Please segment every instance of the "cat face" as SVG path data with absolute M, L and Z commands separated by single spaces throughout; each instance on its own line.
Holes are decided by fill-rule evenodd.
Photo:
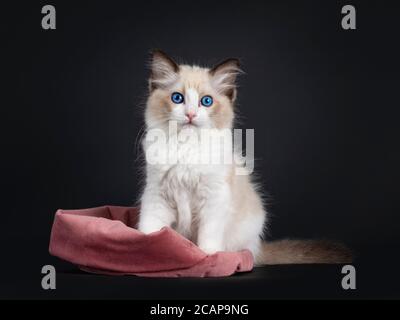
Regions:
M 198 128 L 231 128 L 234 116 L 233 105 L 236 95 L 236 77 L 240 71 L 238 59 L 229 59 L 210 69 L 196 66 L 179 65 L 164 53 L 157 50 L 152 53 L 151 66 L 151 75 L 149 81 L 150 94 L 148 99 L 146 111 L 146 122 L 149 127 L 156 128 L 168 125 L 169 121 L 175 121 L 179 128 L 187 127 Z

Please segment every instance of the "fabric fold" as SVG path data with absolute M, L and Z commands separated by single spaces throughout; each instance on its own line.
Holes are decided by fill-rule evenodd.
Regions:
M 49 251 L 53 255 L 77 265 L 84 271 L 103 274 L 122 275 L 133 275 L 149 277 L 217 277 L 228 276 L 238 272 L 252 271 L 253 266 L 253 257 L 250 251 L 246 250 L 238 252 L 218 252 L 209 256 L 193 243 L 182 236 L 172 229 L 166 227 L 156 232 L 147 235 L 135 229 L 139 212 L 138 208 L 132 207 L 104 206 L 95 208 L 75 210 L 57 210 L 51 233 Z

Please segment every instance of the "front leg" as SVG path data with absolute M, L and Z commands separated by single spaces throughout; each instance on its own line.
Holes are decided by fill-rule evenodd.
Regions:
M 139 219 L 138 228 L 141 232 L 148 234 L 159 230 L 164 227 L 171 227 L 176 220 L 176 214 L 165 201 L 157 187 L 153 186 L 151 187 L 146 187 L 141 200 L 140 213 Z
M 218 251 L 224 251 L 225 249 L 224 237 L 226 224 L 227 224 L 231 210 L 231 199 L 229 186 L 224 183 L 223 185 L 219 185 L 215 189 L 209 188 L 211 191 L 206 197 L 205 203 L 199 213 L 198 241 L 197 242 L 198 245 L 205 253 L 212 254 Z

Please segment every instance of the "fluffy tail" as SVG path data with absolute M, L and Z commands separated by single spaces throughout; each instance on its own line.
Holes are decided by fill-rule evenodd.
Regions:
M 258 265 L 295 264 L 333 264 L 352 263 L 352 253 L 344 244 L 327 241 L 301 240 L 278 240 L 280 241 L 263 242 L 262 252 L 257 262 Z

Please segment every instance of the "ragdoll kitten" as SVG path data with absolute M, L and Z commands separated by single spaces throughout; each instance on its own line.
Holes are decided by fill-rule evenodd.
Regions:
M 236 96 L 236 78 L 240 72 L 238 59 L 229 59 L 209 69 L 196 66 L 179 65 L 164 53 L 157 50 L 152 52 L 149 92 L 145 113 L 146 133 L 143 144 L 145 154 L 151 150 L 153 139 L 149 139 L 152 130 L 164 133 L 167 143 L 157 145 L 157 149 L 161 154 L 170 151 L 177 156 L 176 162 L 146 163 L 146 184 L 141 200 L 141 209 L 138 229 L 145 233 L 151 233 L 168 226 L 194 242 L 209 255 L 218 251 L 236 251 L 247 249 L 251 251 L 257 264 L 302 263 L 342 263 L 350 260 L 348 253 L 341 245 L 324 242 L 283 240 L 268 243 L 262 240 L 267 214 L 261 197 L 250 176 L 245 174 L 237 174 L 238 165 L 234 161 L 229 163 L 222 161 L 205 164 L 189 161 L 203 152 L 220 153 L 233 152 L 232 146 L 219 147 L 218 139 L 209 151 L 204 151 L 199 143 L 194 143 L 200 135 L 201 130 L 219 131 L 232 129 L 234 121 L 234 104 Z M 187 139 L 177 141 L 174 137 L 175 131 L 170 128 L 176 128 L 177 132 L 186 130 Z M 177 127 L 171 127 L 172 122 Z

